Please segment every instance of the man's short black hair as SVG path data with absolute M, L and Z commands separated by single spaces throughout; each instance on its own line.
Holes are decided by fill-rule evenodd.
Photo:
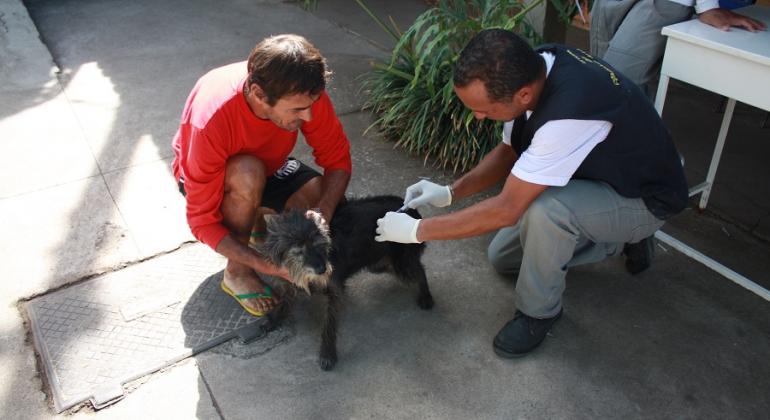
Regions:
M 539 77 L 545 66 L 544 60 L 537 54 L 527 42 L 513 32 L 501 29 L 488 29 L 480 32 L 468 43 L 462 51 L 455 65 L 453 80 L 454 85 L 458 87 L 464 87 L 476 80 L 483 82 L 491 101 L 497 102 L 509 99 L 522 87 L 533 82 Z

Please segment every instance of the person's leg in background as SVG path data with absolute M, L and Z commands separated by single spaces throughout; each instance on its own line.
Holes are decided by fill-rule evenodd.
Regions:
M 594 0 L 590 13 L 590 30 L 589 35 L 590 49 L 590 53 L 596 57 L 602 58 L 607 50 L 610 42 L 629 11 L 639 0 Z
M 592 41 L 592 53 L 603 59 L 639 86 L 650 98 L 657 89 L 648 85 L 658 77 L 660 64 L 665 48 L 666 38 L 660 33 L 663 27 L 689 19 L 692 15 L 694 9 L 668 0 L 623 0 L 619 1 L 607 0 L 598 0 L 594 7 L 599 15 L 595 21 L 592 13 L 591 32 L 591 39 L 597 38 L 595 54 Z M 632 7 L 621 17 L 622 8 L 612 3 L 626 4 L 633 1 Z M 606 52 L 602 51 L 603 41 L 609 37 Z M 613 34 L 612 28 L 620 19 L 620 23 Z M 616 7 L 602 6 L 609 4 Z

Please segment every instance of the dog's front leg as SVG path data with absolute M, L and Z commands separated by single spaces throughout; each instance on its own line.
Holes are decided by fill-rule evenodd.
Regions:
M 322 369 L 327 371 L 332 369 L 335 365 L 337 361 L 336 341 L 338 316 L 341 308 L 342 290 L 333 279 L 325 291 L 327 298 L 327 306 L 326 317 L 321 338 L 321 345 L 319 357 L 319 363 Z

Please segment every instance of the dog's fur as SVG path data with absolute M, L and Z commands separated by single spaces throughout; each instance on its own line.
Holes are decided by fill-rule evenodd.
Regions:
M 365 268 L 375 272 L 382 272 L 391 267 L 400 280 L 411 283 L 417 283 L 419 288 L 417 303 L 421 309 L 430 309 L 433 305 L 433 299 L 429 290 L 423 265 L 420 261 L 425 245 L 374 241 L 376 220 L 384 216 L 387 211 L 394 211 L 402 205 L 402 199 L 394 196 L 375 196 L 367 198 L 355 199 L 339 203 L 328 230 L 321 221 L 320 215 L 312 212 L 288 211 L 278 215 L 266 215 L 267 231 L 264 244 L 259 248 L 263 255 L 277 265 L 284 266 L 289 270 L 295 286 L 308 292 L 316 288 L 323 290 L 328 300 L 325 323 L 322 332 L 319 362 L 322 369 L 331 370 L 337 362 L 336 340 L 338 319 L 345 283 L 352 275 Z M 406 212 L 414 218 L 421 218 L 416 210 L 411 209 Z

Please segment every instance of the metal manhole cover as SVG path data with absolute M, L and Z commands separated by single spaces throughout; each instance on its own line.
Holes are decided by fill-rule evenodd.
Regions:
M 131 381 L 238 336 L 243 340 L 256 339 L 265 332 L 267 320 L 252 317 L 219 288 L 225 260 L 204 245 L 196 244 L 166 255 L 155 258 L 34 299 L 26 304 L 31 323 L 35 346 L 41 356 L 51 388 L 56 410 L 60 412 L 89 399 L 97 409 L 123 397 L 122 384 Z

